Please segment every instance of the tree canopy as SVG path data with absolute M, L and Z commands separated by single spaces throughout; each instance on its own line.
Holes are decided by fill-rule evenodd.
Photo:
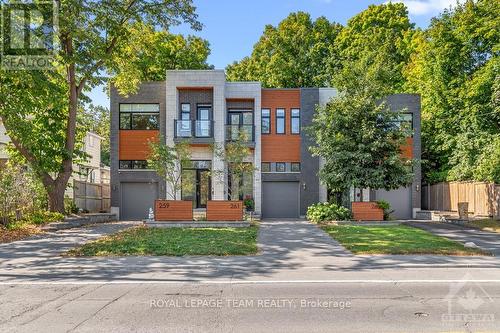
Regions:
M 313 21 L 308 13 L 298 12 L 291 14 L 276 26 L 266 25 L 262 36 L 254 47 L 252 55 L 230 65 L 226 68 L 228 80 L 234 81 L 253 80 L 262 82 L 264 87 L 284 88 L 318 86 L 327 86 L 331 79 L 328 69 L 330 59 L 335 58 L 335 40 L 341 29 L 340 24 L 330 22 L 323 16 Z
M 60 45 L 55 51 L 54 70 L 22 71 L 12 71 L 0 70 L 0 116 L 17 151 L 33 168 L 43 183 L 48 193 L 51 211 L 64 212 L 64 192 L 72 172 L 73 161 L 78 152 L 78 135 L 77 121 L 86 101 L 85 95 L 91 88 L 106 83 L 109 72 L 117 77 L 115 83 L 122 93 L 134 92 L 141 79 L 154 77 L 162 64 L 170 64 L 163 58 L 168 56 L 166 42 L 170 37 L 165 33 L 156 34 L 156 31 L 168 31 L 169 27 L 185 22 L 196 30 L 201 28 L 191 0 L 130 0 L 126 1 L 112 0 L 101 1 L 79 0 L 60 0 L 53 2 L 59 14 L 59 26 L 56 32 Z M 137 55 L 126 65 L 117 60 L 124 56 L 131 56 L 130 50 L 145 50 L 152 45 L 157 45 L 159 51 L 165 51 L 159 59 L 153 60 L 147 57 L 138 60 Z M 175 46 L 174 50 L 197 49 L 200 41 L 191 39 L 188 46 Z M 151 64 L 156 61 L 160 63 L 144 75 L 140 69 L 144 62 Z M 184 64 L 191 66 L 197 60 L 188 60 Z M 178 59 L 172 63 L 179 65 L 183 62 Z M 182 42 L 174 37 L 173 44 Z M 201 50 L 209 46 L 202 42 Z M 191 56 L 196 52 L 185 51 Z M 141 37 L 135 29 L 140 29 Z
M 468 0 L 463 4 L 459 4 L 452 10 L 446 10 L 438 17 L 433 19 L 430 26 L 427 30 L 415 35 L 413 41 L 415 51 L 405 72 L 407 90 L 420 93 L 422 97 L 423 125 L 422 133 L 424 150 L 422 155 L 426 161 L 424 168 L 428 181 L 433 182 L 448 180 L 471 180 L 500 182 L 500 106 L 499 99 L 500 59 L 500 30 L 498 24 L 500 20 L 500 2 L 484 0 Z

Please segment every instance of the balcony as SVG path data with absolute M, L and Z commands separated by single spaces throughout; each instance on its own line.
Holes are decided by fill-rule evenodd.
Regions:
M 214 122 L 211 120 L 174 120 L 174 135 L 176 139 L 190 138 L 209 139 L 208 141 L 213 141 L 213 132 Z
M 250 144 L 254 143 L 255 141 L 255 126 L 253 125 L 226 125 L 226 141 L 235 141 L 239 138 L 240 134 L 243 134 L 246 142 Z

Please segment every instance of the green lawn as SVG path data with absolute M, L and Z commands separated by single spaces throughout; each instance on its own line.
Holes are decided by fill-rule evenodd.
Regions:
M 67 255 L 78 256 L 115 256 L 138 255 L 169 256 L 198 255 L 213 255 L 217 256 L 238 255 L 247 255 L 254 254 L 258 251 L 256 242 L 258 227 L 254 226 L 246 228 L 155 228 L 139 227 L 126 230 L 83 245 L 68 252 Z
M 385 226 L 368 226 L 346 225 L 339 225 L 335 226 L 325 226 L 321 228 L 350 251 L 356 254 L 427 254 L 450 255 L 482 255 L 487 254 L 480 250 L 465 248 L 461 243 L 455 242 L 442 237 L 436 236 L 426 231 L 408 226 L 401 225 Z
M 489 219 L 486 219 L 482 220 L 472 221 L 468 222 L 468 225 L 487 231 L 500 233 L 500 220 Z

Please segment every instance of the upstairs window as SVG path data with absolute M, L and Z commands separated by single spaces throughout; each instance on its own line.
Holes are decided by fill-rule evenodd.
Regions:
M 277 108 L 279 109 L 276 109 L 276 134 L 285 134 L 285 109 L 281 108 Z
M 125 130 L 159 130 L 159 104 L 120 104 L 120 129 Z
M 294 134 L 300 134 L 300 109 L 296 109 L 298 108 L 294 109 L 291 109 L 291 133 Z
M 271 122 L 270 117 L 270 113 L 271 113 L 270 109 L 262 109 L 261 112 L 261 133 L 264 134 L 270 134 Z

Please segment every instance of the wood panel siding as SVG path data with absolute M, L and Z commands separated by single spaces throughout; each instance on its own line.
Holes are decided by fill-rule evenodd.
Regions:
M 383 210 L 379 207 L 377 203 L 373 202 L 352 202 L 352 211 L 354 220 L 359 221 L 383 221 Z
M 262 134 L 261 138 L 262 142 L 262 162 L 300 162 L 301 158 L 301 138 L 300 134 L 291 134 L 291 124 L 290 120 L 292 108 L 301 108 L 300 93 L 300 89 L 262 89 L 262 108 L 270 109 L 271 113 L 271 129 L 270 134 Z M 285 120 L 285 134 L 276 134 L 276 108 L 284 108 L 286 117 Z
M 219 201 L 209 200 L 207 203 L 207 210 L 206 212 L 208 221 L 243 221 L 243 201 Z
M 412 139 L 411 137 L 406 139 L 406 144 L 401 147 L 401 154 L 404 158 L 411 159 L 413 158 L 413 137 Z
M 155 221 L 193 221 L 193 205 L 192 201 L 168 200 L 155 200 Z
M 151 141 L 157 141 L 159 138 L 159 130 L 120 130 L 119 135 L 119 160 L 147 160 L 149 156 L 150 151 L 148 143 Z

